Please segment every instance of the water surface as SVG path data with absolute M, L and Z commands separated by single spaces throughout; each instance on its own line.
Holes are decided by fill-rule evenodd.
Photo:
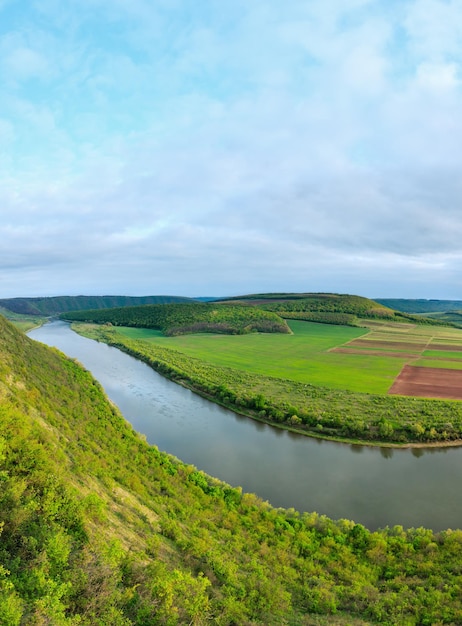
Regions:
M 437 448 L 404 450 L 333 443 L 297 435 L 239 416 L 200 397 L 154 372 L 150 367 L 117 349 L 77 335 L 65 322 L 56 321 L 29 332 L 31 338 L 58 348 L 70 357 L 76 358 L 99 380 L 109 397 L 138 432 L 145 434 L 149 442 L 204 471 L 246 491 L 253 492 L 277 507 L 293 507 L 300 511 L 315 511 L 335 519 L 343 518 L 352 519 L 371 529 L 398 524 L 408 527 L 424 526 L 437 530 L 462 527 L 462 497 L 460 487 L 462 472 L 462 448 Z

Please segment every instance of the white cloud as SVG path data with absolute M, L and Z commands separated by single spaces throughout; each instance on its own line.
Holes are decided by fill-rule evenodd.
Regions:
M 392 4 L 381 1 L 333 2 L 232 2 L 189 4 L 183 1 L 150 3 L 145 1 L 66 3 L 44 0 L 31 9 L 0 44 L 7 89 L 0 105 L 0 137 L 4 139 L 0 201 L 2 251 L 0 270 L 5 297 L 24 270 L 22 285 L 29 293 L 40 276 L 42 293 L 58 293 L 72 285 L 73 291 L 153 293 L 159 290 L 194 295 L 272 289 L 355 291 L 367 288 L 367 295 L 401 295 L 415 285 L 414 294 L 436 298 L 430 279 L 453 295 L 459 285 L 462 181 L 462 140 L 459 24 L 455 2 L 438 3 L 429 0 Z
M 20 47 L 11 51 L 9 55 L 3 60 L 3 62 L 11 76 L 14 76 L 16 80 L 23 80 L 35 77 L 41 77 L 47 74 L 48 66 L 46 59 L 36 51 L 26 47 Z
M 416 77 L 418 86 L 427 91 L 444 91 L 454 89 L 460 85 L 460 81 L 458 76 L 459 68 L 457 64 L 453 63 L 431 63 L 425 62 L 418 65 Z
M 404 24 L 409 40 L 410 48 L 417 57 L 425 60 L 440 61 L 450 58 L 459 58 L 462 50 L 462 14 L 459 0 L 415 0 L 407 5 L 408 9 Z

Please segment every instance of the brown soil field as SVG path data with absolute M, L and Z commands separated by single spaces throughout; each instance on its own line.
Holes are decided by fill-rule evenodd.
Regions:
M 386 349 L 392 348 L 397 349 L 410 350 L 415 352 L 419 352 L 426 348 L 426 343 L 391 341 L 370 340 L 364 339 L 355 339 L 348 344 L 348 346 L 355 346 L 374 347 Z
M 458 351 L 462 352 L 462 345 L 448 344 L 438 344 L 430 343 L 426 348 L 427 350 L 450 351 Z
M 335 348 L 329 351 L 331 352 L 349 354 L 353 354 L 365 356 L 391 357 L 402 358 L 400 359 L 412 358 L 414 359 L 420 355 L 417 353 L 395 352 L 384 350 L 373 350 L 354 348 L 342 347 L 338 347 L 340 348 Z
M 462 370 L 455 370 L 405 365 L 393 384 L 388 393 L 394 395 L 415 396 L 431 398 L 438 398 L 462 400 Z

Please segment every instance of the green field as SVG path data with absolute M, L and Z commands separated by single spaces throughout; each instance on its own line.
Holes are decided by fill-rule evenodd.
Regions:
M 462 345 L 462 331 L 457 329 L 386 322 L 366 321 L 367 327 L 359 328 L 290 320 L 291 335 L 273 334 L 253 334 L 238 336 L 199 334 L 166 337 L 159 331 L 123 327 L 115 330 L 130 339 L 136 339 L 173 349 L 215 365 L 236 368 L 240 370 L 337 389 L 370 393 L 386 393 L 405 364 L 410 363 L 426 366 L 458 369 L 462 367 L 462 352 L 434 350 L 429 349 L 433 341 L 439 345 L 447 343 L 449 350 L 452 345 Z M 346 354 L 334 351 L 335 348 L 351 348 L 361 354 Z M 387 351 L 395 353 L 403 352 L 403 358 L 387 356 Z M 361 338 L 361 345 L 354 345 L 355 340 Z M 405 356 L 410 352 L 415 353 L 415 358 Z M 381 356 L 368 353 L 378 351 Z M 405 344 L 413 344 L 412 350 Z M 365 345 L 365 339 L 372 345 Z
M 408 359 L 392 358 L 385 356 L 381 357 L 365 354 L 343 354 L 330 351 L 370 332 L 368 328 L 356 328 L 299 321 L 288 321 L 293 335 L 278 335 L 254 334 L 242 336 L 209 335 L 203 334 L 181 336 L 169 338 L 162 336 L 160 332 L 145 329 L 117 328 L 117 332 L 132 339 L 139 339 L 180 351 L 185 354 L 198 358 L 211 364 L 235 368 L 250 372 L 338 389 L 375 393 L 386 393 L 394 380 Z M 425 329 L 430 333 L 434 329 Z

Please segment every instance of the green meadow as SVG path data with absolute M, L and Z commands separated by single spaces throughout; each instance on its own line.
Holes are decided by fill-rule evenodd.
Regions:
M 254 373 L 337 389 L 385 394 L 408 359 L 380 357 L 364 354 L 343 354 L 330 351 L 370 332 L 368 328 L 358 328 L 289 320 L 288 324 L 293 334 L 253 334 L 237 336 L 201 334 L 166 337 L 159 331 L 131 328 L 116 328 L 117 332 L 128 338 L 140 340 L 177 350 L 211 364 L 233 368 Z

